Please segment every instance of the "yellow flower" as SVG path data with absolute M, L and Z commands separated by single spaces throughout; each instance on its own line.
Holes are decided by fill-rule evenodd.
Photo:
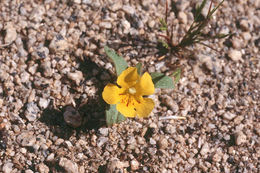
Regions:
M 121 87 L 110 83 L 106 85 L 103 91 L 102 96 L 106 103 L 111 104 L 117 104 L 116 107 L 118 111 L 126 117 L 135 117 L 136 115 L 139 117 L 148 117 L 155 105 L 152 99 L 148 98 L 143 98 L 144 95 L 150 95 L 154 93 L 154 85 L 151 77 L 147 72 L 140 76 L 137 71 L 137 68 L 133 67 L 129 67 L 124 71 L 120 74 L 117 80 L 117 84 Z

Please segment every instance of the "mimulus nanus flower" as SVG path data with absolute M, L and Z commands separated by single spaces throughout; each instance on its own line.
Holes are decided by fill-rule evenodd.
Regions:
M 154 107 L 154 103 L 152 99 L 148 98 L 142 98 L 146 95 L 150 95 L 154 93 L 154 85 L 151 77 L 147 72 L 140 76 L 137 71 L 137 68 L 133 67 L 129 67 L 119 75 L 118 80 L 117 78 L 117 83 L 120 87 L 111 83 L 107 84 L 103 91 L 102 96 L 106 103 L 111 104 L 117 104 L 116 107 L 117 110 L 126 117 L 135 117 L 136 115 L 139 117 L 146 117 L 150 114 Z

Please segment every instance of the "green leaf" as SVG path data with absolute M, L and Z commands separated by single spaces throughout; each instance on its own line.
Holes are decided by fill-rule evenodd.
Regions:
M 155 88 L 173 89 L 174 88 L 174 84 L 172 78 L 163 74 L 164 73 L 153 72 L 155 73 L 151 73 L 152 80 L 155 86 Z
M 109 109 L 105 111 L 107 112 L 105 112 L 106 114 L 106 120 L 107 126 L 112 126 L 112 125 L 120 123 L 126 120 L 126 116 L 125 118 L 121 113 L 117 111 L 116 106 L 117 105 L 109 105 Z
M 207 0 L 203 0 L 203 1 L 196 10 L 195 13 L 194 21 L 197 22 L 200 14 L 201 14 L 203 8 L 205 7 Z
M 174 77 L 174 84 L 177 84 L 179 82 L 181 75 L 181 69 L 179 68 L 177 68 L 177 70 L 173 72 L 174 73 L 170 76 Z
M 139 62 L 139 64 L 138 62 L 136 66 L 138 74 L 141 75 L 142 73 L 142 63 Z
M 114 63 L 117 75 L 118 77 L 128 66 L 127 62 L 124 59 L 124 58 L 116 54 L 114 50 L 109 48 L 110 47 L 105 46 L 104 49 L 108 57 L 110 57 L 113 62 Z

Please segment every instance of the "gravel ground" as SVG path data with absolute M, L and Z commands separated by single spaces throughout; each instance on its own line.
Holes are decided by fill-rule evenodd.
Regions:
M 84 0 L 66 0 L 62 1 L 42 0 L 1 0 L 0 5 L 0 118 L 0 170 L 5 173 L 58 172 L 78 173 L 91 172 L 212 172 L 260 172 L 260 166 L 260 125 L 259 121 L 260 97 L 260 56 L 259 52 L 260 42 L 260 0 L 234 0 L 226 1 L 210 22 L 210 33 L 235 33 L 231 38 L 205 42 L 221 52 L 217 52 L 200 45 L 193 45 L 191 57 L 180 58 L 167 54 L 163 60 L 159 61 L 160 54 L 158 47 L 159 19 L 163 17 L 165 0 L 148 0 L 138 1 L 120 0 L 116 1 Z M 157 105 L 148 119 L 131 119 L 109 128 L 104 125 L 104 116 L 105 104 L 101 97 L 102 88 L 110 81 L 116 79 L 112 72 L 112 64 L 105 55 L 103 48 L 106 44 L 114 49 L 132 65 L 143 62 L 147 72 L 161 71 L 168 74 L 174 70 L 173 66 L 177 64 L 181 66 L 183 71 L 181 80 L 174 90 L 157 90 L 153 97 Z M 192 11 L 198 1 L 174 0 L 175 4 L 170 12 L 168 20 L 173 27 L 174 40 L 178 41 L 190 25 L 193 19 Z M 173 115 L 186 116 L 187 120 L 162 120 L 158 118 Z

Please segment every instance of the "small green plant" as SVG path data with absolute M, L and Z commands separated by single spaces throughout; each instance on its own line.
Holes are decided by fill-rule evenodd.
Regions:
M 223 0 L 214 8 L 212 8 L 212 6 L 213 0 L 211 0 L 210 6 L 208 10 L 208 12 L 205 18 L 201 20 L 201 13 L 206 4 L 207 0 L 203 0 L 201 4 L 196 8 L 194 16 L 194 20 L 188 30 L 179 43 L 173 43 L 172 39 L 173 37 L 171 33 L 170 34 L 167 21 L 168 9 L 168 5 L 167 0 L 166 1 L 166 7 L 165 18 L 160 20 L 160 26 L 161 24 L 160 30 L 167 33 L 166 34 L 166 35 L 159 34 L 158 36 L 162 37 L 165 39 L 160 41 L 165 48 L 169 50 L 173 53 L 179 55 L 180 51 L 182 50 L 186 50 L 187 47 L 197 43 L 209 47 L 214 50 L 216 50 L 215 49 L 204 43 L 203 42 L 203 41 L 211 39 L 216 39 L 224 38 L 230 35 L 231 34 L 217 34 L 213 36 L 208 35 L 203 33 L 204 28 L 206 27 L 213 15 L 219 7 L 223 4 L 224 0 Z
M 128 67 L 127 63 L 122 56 L 117 55 L 115 51 L 106 46 L 105 45 L 104 49 L 107 55 L 112 61 L 114 63 L 115 71 L 117 78 L 116 84 L 108 83 L 105 87 L 102 93 L 102 96 L 105 102 L 110 105 L 106 111 L 106 122 L 108 126 L 119 123 L 123 121 L 128 117 L 132 118 L 137 116 L 143 118 L 148 117 L 155 105 L 155 104 L 151 98 L 144 97 L 152 94 L 155 92 L 155 88 L 173 89 L 175 85 L 180 79 L 180 70 L 176 71 L 170 76 L 168 76 L 162 73 L 156 72 L 150 74 L 146 72 L 144 74 L 143 72 L 141 63 L 137 63 L 135 67 Z

